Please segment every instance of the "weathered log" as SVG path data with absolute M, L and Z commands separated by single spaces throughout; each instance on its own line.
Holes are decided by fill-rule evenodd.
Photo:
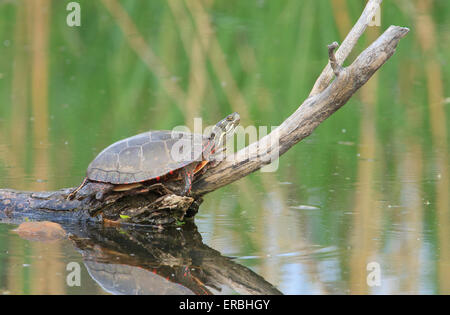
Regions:
M 101 202 L 88 193 L 79 200 L 66 200 L 67 195 L 74 189 L 65 189 L 53 192 L 21 192 L 10 190 L 0 190 L 0 217 L 23 216 L 48 218 L 49 216 L 58 214 L 65 217 L 106 219 L 139 224 L 169 224 L 195 215 L 204 195 L 221 187 L 229 184 L 261 168 L 280 156 L 301 140 L 310 135 L 317 126 L 343 106 L 360 87 L 364 85 L 377 70 L 393 55 L 400 40 L 410 31 L 407 27 L 391 26 L 374 42 L 358 56 L 352 64 L 344 68 L 342 64 L 376 12 L 382 0 L 370 0 L 360 18 L 335 55 L 334 51 L 338 45 L 334 43 L 329 46 L 329 63 L 320 76 L 309 96 L 294 113 L 272 132 L 258 141 L 253 143 L 211 168 L 195 179 L 190 197 L 178 197 L 179 187 L 171 182 L 164 188 L 153 190 L 143 193 L 137 190 L 110 194 Z M 335 79 L 329 84 L 334 74 Z
M 154 190 L 144 194 L 137 194 L 137 192 L 127 192 L 111 194 L 101 201 L 95 199 L 95 194 L 81 199 L 68 200 L 67 196 L 74 188 L 69 188 L 51 192 L 24 192 L 12 190 L 0 190 L 0 220 L 19 221 L 24 218 L 32 220 L 50 220 L 54 221 L 79 220 L 99 221 L 105 219 L 123 223 L 154 225 L 170 224 L 195 215 L 202 201 L 202 197 L 185 197 L 170 193 L 165 194 L 158 190 Z

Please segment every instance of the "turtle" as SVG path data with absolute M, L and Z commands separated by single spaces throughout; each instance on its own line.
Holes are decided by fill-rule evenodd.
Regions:
M 96 200 L 102 200 L 107 192 L 121 192 L 131 190 L 154 183 L 164 183 L 170 180 L 180 180 L 182 187 L 180 196 L 190 195 L 194 175 L 219 160 L 214 158 L 224 150 L 224 139 L 232 135 L 240 120 L 239 113 L 232 113 L 217 123 L 207 135 L 194 134 L 185 132 L 164 130 L 149 131 L 118 141 L 104 149 L 89 165 L 84 179 L 80 186 L 74 190 L 68 195 L 67 199 L 72 200 L 83 187 L 89 183 L 96 183 L 92 185 Z

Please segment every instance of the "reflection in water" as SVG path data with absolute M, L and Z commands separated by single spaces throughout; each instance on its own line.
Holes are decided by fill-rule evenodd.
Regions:
M 354 231 L 352 241 L 352 246 L 350 284 L 350 292 L 354 294 L 368 294 L 368 288 L 366 280 L 367 274 L 366 265 L 373 261 L 377 262 L 376 251 L 378 243 L 374 239 L 379 230 L 380 214 L 380 208 L 371 206 L 377 198 L 377 193 L 373 186 L 375 175 L 375 163 L 377 143 L 375 133 L 375 122 L 373 119 L 377 100 L 376 95 L 379 75 L 375 74 L 367 84 L 361 88 L 361 99 L 363 104 L 360 131 L 360 146 L 358 164 L 358 187 L 355 193 L 354 212 Z M 374 41 L 379 35 L 379 29 L 370 28 L 367 30 L 368 36 L 368 42 Z
M 72 233 L 71 239 L 82 254 L 84 262 L 90 274 L 106 291 L 116 294 L 213 294 L 235 292 L 242 294 L 282 294 L 277 289 L 251 270 L 234 262 L 217 251 L 204 244 L 195 224 L 188 223 L 182 227 L 164 230 L 108 227 L 96 227 L 88 226 L 82 229 L 72 227 L 68 230 Z
M 439 283 L 441 293 L 448 293 L 450 290 L 450 230 L 447 223 L 450 222 L 450 196 L 449 191 L 450 183 L 449 154 L 447 137 L 448 133 L 448 116 L 445 111 L 443 74 L 441 69 L 442 65 L 439 61 L 438 42 L 439 41 L 432 15 L 434 3 L 430 1 L 419 1 L 416 8 L 418 12 L 415 16 L 415 24 L 417 28 L 417 37 L 425 59 L 425 75 L 427 83 L 428 105 L 430 118 L 430 125 L 433 144 L 436 146 L 436 155 L 434 161 L 437 173 L 438 180 L 436 182 L 436 201 L 437 219 L 440 224 L 438 227 L 439 254 L 440 258 L 438 266 L 438 277 L 444 280 Z

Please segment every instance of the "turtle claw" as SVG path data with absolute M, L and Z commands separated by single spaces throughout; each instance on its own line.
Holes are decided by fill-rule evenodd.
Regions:
M 95 198 L 100 201 L 102 201 L 104 197 L 104 192 L 102 191 L 100 191 L 96 193 Z
M 192 164 L 185 167 L 181 170 L 181 174 L 183 178 L 184 182 L 184 187 L 182 193 L 181 191 L 181 196 L 187 196 L 190 194 L 194 177 L 194 173 L 196 166 L 196 164 Z

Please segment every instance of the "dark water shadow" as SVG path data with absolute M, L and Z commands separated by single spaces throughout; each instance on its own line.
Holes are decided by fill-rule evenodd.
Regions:
M 204 244 L 195 224 L 190 221 L 179 228 L 172 228 L 161 231 L 147 228 L 109 227 L 90 224 L 82 227 L 72 225 L 64 227 L 73 243 L 83 257 L 84 263 L 90 275 L 105 291 L 114 294 L 193 294 L 201 295 L 235 292 L 241 294 L 265 294 L 274 295 L 282 293 L 260 276 L 248 268 L 236 263 L 231 259 Z

